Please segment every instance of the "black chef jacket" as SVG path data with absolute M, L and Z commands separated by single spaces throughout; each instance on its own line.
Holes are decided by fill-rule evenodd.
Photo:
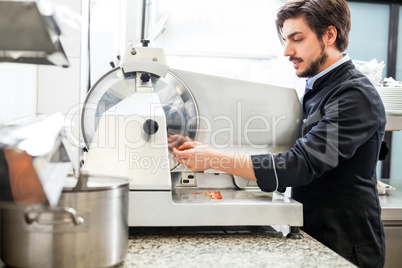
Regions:
M 256 155 L 252 156 L 254 170 L 258 185 L 264 191 L 273 191 L 278 187 L 292 187 L 292 197 L 303 204 L 304 222 L 303 230 L 316 239 L 346 258 L 362 267 L 380 267 L 384 266 L 385 251 L 384 230 L 380 216 L 381 211 L 376 184 L 376 166 L 386 122 L 384 107 L 376 89 L 366 77 L 356 69 L 350 59 L 316 80 L 312 89 L 307 91 L 302 100 L 304 120 L 302 137 L 297 140 L 293 148 L 281 154 L 274 155 L 274 162 L 271 155 Z M 276 167 L 279 186 L 276 181 L 274 166 Z

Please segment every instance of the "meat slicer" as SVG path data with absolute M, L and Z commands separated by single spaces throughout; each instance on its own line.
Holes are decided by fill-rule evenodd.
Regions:
M 302 204 L 277 191 L 270 193 L 263 192 L 249 180 L 214 170 L 194 172 L 176 162 L 169 148 L 168 137 L 179 137 L 200 142 L 218 150 L 242 156 L 254 154 L 279 153 L 291 148 L 300 134 L 302 119 L 300 103 L 294 89 L 215 76 L 169 68 L 163 49 L 150 47 L 144 42 L 142 46 L 129 45 L 119 65 L 100 78 L 89 92 L 84 103 L 81 116 L 81 126 L 84 140 L 88 151 L 83 163 L 90 174 L 99 175 L 122 176 L 130 178 L 129 209 L 129 226 L 248 226 L 287 225 L 295 233 L 303 223 Z M 208 191 L 219 191 L 223 199 L 213 199 L 204 194 Z

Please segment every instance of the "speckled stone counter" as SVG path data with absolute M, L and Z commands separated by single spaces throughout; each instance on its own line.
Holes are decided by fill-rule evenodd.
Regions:
M 131 228 L 129 244 L 127 257 L 121 267 L 244 267 L 319 267 L 355 267 L 355 266 L 302 231 L 304 239 L 298 240 L 289 239 L 269 227 L 254 227 L 245 229 L 244 227 L 187 227 L 185 228 Z
M 114 268 L 140 267 L 144 268 L 151 267 L 164 268 L 173 267 L 177 268 L 184 267 L 188 268 L 193 267 L 220 267 L 241 268 L 250 267 L 254 268 L 271 267 L 279 268 L 286 267 L 293 268 L 304 267 L 308 268 L 335 267 L 355 267 L 355 266 L 302 231 L 304 238 L 299 240 L 288 239 L 270 227 L 193 227 L 165 228 L 159 227 L 157 228 L 130 228 L 128 251 L 124 262 Z M 4 266 L 0 260 L 0 268 Z

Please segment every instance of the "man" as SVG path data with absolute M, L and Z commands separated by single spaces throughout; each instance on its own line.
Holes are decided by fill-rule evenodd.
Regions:
M 304 115 L 303 136 L 297 140 L 293 148 L 281 154 L 254 155 L 247 159 L 240 159 L 193 142 L 186 142 L 173 151 L 178 161 L 197 171 L 213 168 L 256 181 L 259 187 L 264 191 L 274 191 L 279 188 L 292 186 L 292 197 L 303 204 L 304 216 L 303 230 L 344 257 L 360 267 L 383 267 L 385 250 L 383 225 L 380 218 L 381 210 L 376 187 L 376 166 L 386 122 L 385 112 L 381 100 L 374 87 L 366 77 L 356 70 L 348 55 L 342 53 L 347 49 L 350 26 L 350 13 L 346 0 L 295 0 L 287 3 L 278 11 L 276 23 L 278 33 L 285 46 L 284 54 L 292 62 L 298 76 L 307 78 L 306 91 L 301 101 Z M 225 165 L 211 166 L 217 159 L 225 159 Z M 281 167 L 274 164 L 281 162 Z

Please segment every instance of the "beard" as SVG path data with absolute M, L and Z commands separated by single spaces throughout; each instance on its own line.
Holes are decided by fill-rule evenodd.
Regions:
M 325 53 L 325 46 L 323 43 L 321 47 L 322 49 L 320 55 L 319 54 L 318 58 L 311 62 L 309 66 L 307 66 L 306 70 L 303 72 L 299 74 L 296 71 L 296 75 L 301 78 L 309 78 L 314 76 L 318 74 L 320 67 L 325 63 L 328 58 L 328 54 Z M 289 59 L 290 61 L 295 60 L 303 61 L 302 60 L 301 58 L 290 57 Z

